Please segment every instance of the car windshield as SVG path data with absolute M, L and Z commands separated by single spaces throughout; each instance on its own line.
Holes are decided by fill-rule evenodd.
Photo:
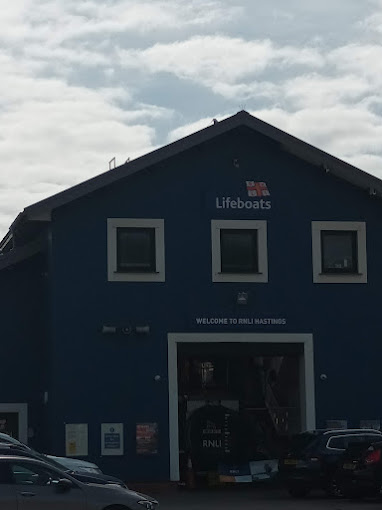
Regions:
M 57 462 L 51 458 L 50 459 L 47 455 L 36 452 L 35 452 L 39 457 L 42 460 L 50 464 L 64 472 L 69 473 L 73 473 L 73 470 L 69 469 L 62 464 L 61 464 Z

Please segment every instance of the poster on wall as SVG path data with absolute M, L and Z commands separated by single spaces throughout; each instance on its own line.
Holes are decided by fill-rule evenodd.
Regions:
M 124 451 L 123 440 L 123 423 L 101 423 L 101 456 L 114 456 L 123 455 Z
M 88 424 L 82 423 L 80 424 L 65 424 L 65 434 L 66 456 L 88 456 Z
M 347 429 L 348 427 L 347 420 L 327 420 L 326 423 L 326 427 L 329 429 Z
M 158 454 L 158 423 L 136 423 L 136 453 L 139 455 L 153 455 Z
M 381 425 L 380 420 L 361 420 L 360 423 L 360 428 L 365 428 L 379 430 L 381 429 Z

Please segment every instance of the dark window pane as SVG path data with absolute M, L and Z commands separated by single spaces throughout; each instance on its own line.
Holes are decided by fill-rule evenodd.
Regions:
M 254 273 L 258 272 L 258 263 L 257 230 L 241 229 L 220 229 L 221 253 L 221 273 Z
M 16 485 L 31 485 L 44 486 L 51 485 L 53 481 L 58 481 L 60 478 L 59 474 L 43 466 L 38 466 L 28 463 L 17 462 L 11 464 L 11 470 L 13 474 L 13 480 Z
M 117 228 L 117 272 L 156 272 L 155 255 L 155 228 Z
M 347 447 L 347 438 L 343 437 L 332 437 L 329 442 L 328 446 L 331 448 L 342 449 L 346 449 Z
M 322 231 L 321 234 L 322 258 L 322 273 L 358 273 L 357 246 L 357 231 L 334 231 Z

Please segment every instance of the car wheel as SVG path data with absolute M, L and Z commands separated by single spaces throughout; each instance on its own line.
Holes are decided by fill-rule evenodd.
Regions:
M 297 498 L 301 498 L 305 497 L 309 494 L 310 490 L 311 489 L 303 485 L 292 485 L 288 487 L 288 491 L 291 496 Z
M 342 498 L 344 495 L 343 491 L 341 487 L 338 483 L 336 479 L 337 478 L 332 477 L 328 482 L 326 488 L 326 492 L 328 496 L 339 498 Z

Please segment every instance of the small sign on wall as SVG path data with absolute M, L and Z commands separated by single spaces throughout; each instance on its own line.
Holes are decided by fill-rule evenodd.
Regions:
M 158 454 L 158 423 L 137 423 L 136 428 L 136 453 L 139 455 L 153 455 Z
M 66 455 L 70 457 L 79 456 L 88 456 L 88 423 L 85 424 L 65 424 L 65 433 Z
M 327 420 L 326 423 L 327 428 L 330 429 L 348 429 L 347 420 Z
M 101 423 L 101 456 L 116 456 L 124 454 L 123 433 L 123 423 Z
M 365 428 L 379 430 L 381 429 L 381 425 L 380 420 L 361 420 L 360 423 L 360 428 Z

